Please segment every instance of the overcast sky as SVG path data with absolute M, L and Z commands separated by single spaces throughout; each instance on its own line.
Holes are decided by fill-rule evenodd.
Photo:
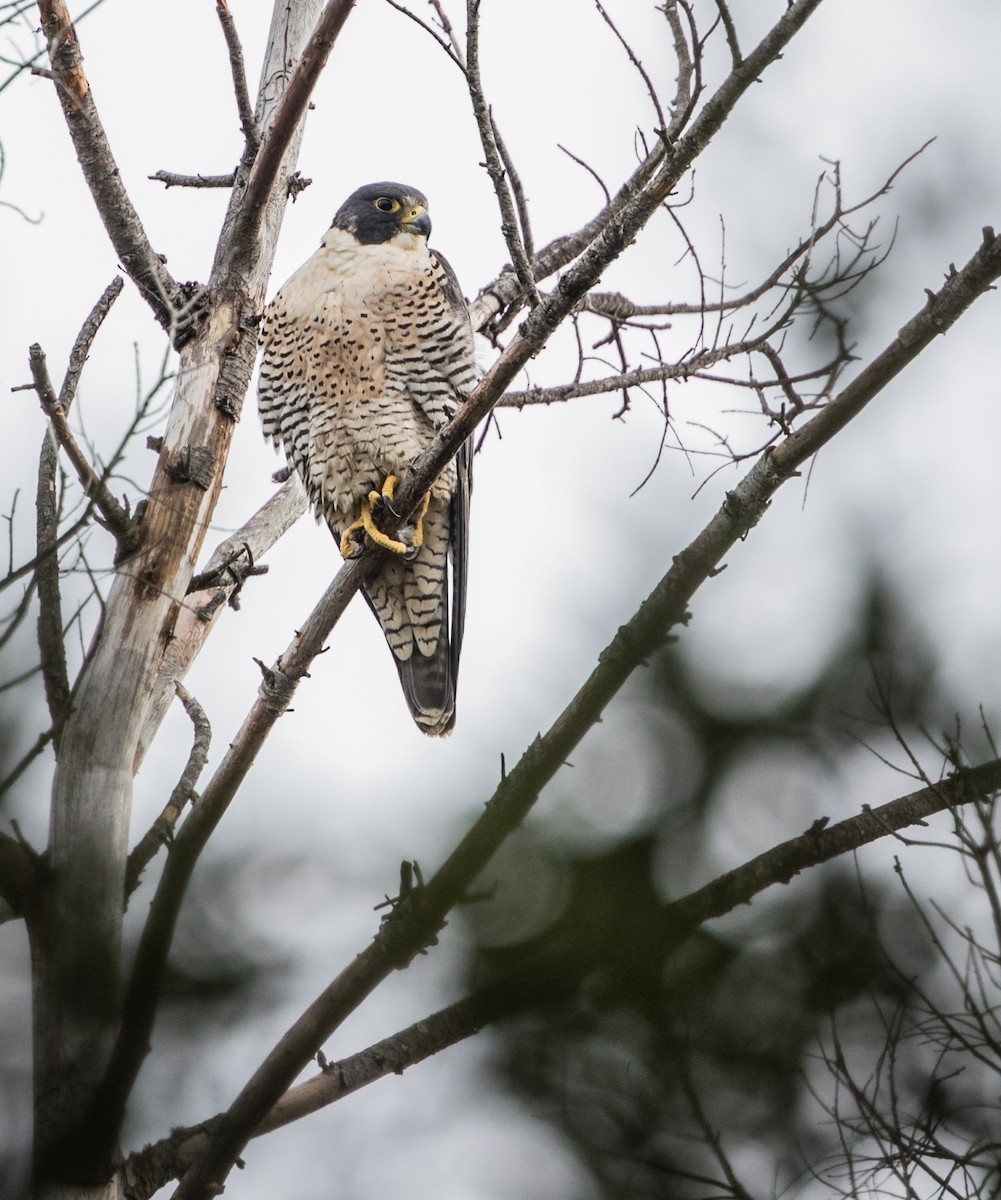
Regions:
M 411 724 L 383 638 L 364 605 L 354 603 L 271 739 L 216 839 L 220 858 L 269 849 L 264 866 L 238 888 L 241 915 L 291 955 L 272 1007 L 202 1048 L 202 1079 L 180 1069 L 144 1079 L 135 1143 L 224 1106 L 277 1034 L 376 927 L 372 908 L 406 856 L 432 868 L 496 782 L 501 752 L 510 761 L 556 717 L 610 638 L 740 477 L 730 468 L 703 483 L 720 460 L 668 451 L 643 489 L 662 433 L 656 407 L 638 395 L 625 420 L 613 420 L 619 397 L 581 399 L 563 407 L 502 413 L 476 462 L 469 600 L 455 734 L 445 742 L 422 738 Z M 988 296 L 822 454 L 809 478 L 784 488 L 768 517 L 696 599 L 682 649 L 717 681 L 721 704 L 733 689 L 783 693 L 801 681 L 847 636 L 865 566 L 877 556 L 938 649 L 937 668 L 960 704 L 999 709 L 999 301 Z M 681 214 L 706 263 L 718 263 L 724 224 L 728 278 L 754 283 L 808 227 L 815 183 L 827 160 L 840 160 L 847 198 L 863 198 L 928 138 L 937 139 L 874 207 L 885 242 L 899 219 L 894 251 L 867 293 L 855 335 L 862 358 L 883 348 L 952 263 L 965 263 L 998 213 L 1001 11 L 993 0 L 827 0 L 784 56 L 749 94 L 697 168 L 694 201 Z M 472 298 L 508 258 L 460 74 L 428 37 L 381 0 L 361 0 L 339 39 L 311 112 L 299 167 L 314 182 L 287 212 L 271 292 L 315 247 L 344 196 L 378 178 L 410 182 L 429 195 L 434 245 L 447 255 Z M 410 1200 L 519 1200 L 585 1193 L 576 1168 L 546 1130 L 478 1086 L 480 1046 L 462 1047 L 254 1147 L 226 1191 L 236 1199 L 283 1195 L 290 1152 L 310 1155 L 297 1199 L 385 1196 L 405 1172 Z M 167 190 L 146 178 L 157 170 L 223 173 L 239 158 L 239 130 L 215 8 L 206 0 L 134 7 L 109 0 L 79 25 L 86 69 L 126 184 L 156 247 L 177 279 L 205 280 L 226 198 L 219 192 Z M 41 341 L 57 378 L 81 322 L 117 266 L 80 175 L 50 81 L 24 76 L 0 96 L 5 170 L 0 187 L 0 218 L 4 286 L 0 327 L 0 390 L 5 394 L 4 496 L 20 486 L 15 557 L 30 553 L 32 476 L 44 423 L 31 394 L 8 392 L 28 379 L 27 346 Z M 557 147 L 578 154 L 614 188 L 635 163 L 635 131 L 656 124 L 644 85 L 588 0 L 483 0 L 483 83 L 526 187 L 539 245 L 587 220 L 602 204 L 599 185 Z M 227 613 L 187 682 L 214 724 L 213 764 L 254 698 L 259 676 L 252 657 L 273 661 L 339 565 L 329 533 L 305 518 L 268 557 L 270 574 L 247 585 L 240 613 Z M 81 386 L 77 417 L 105 454 L 132 411 L 137 359 L 148 384 L 164 350 L 160 332 L 128 285 L 98 340 Z M 455 951 L 446 938 L 434 960 L 394 979 L 337 1037 L 327 1056 L 349 1053 L 452 998 L 442 966 Z M 657 221 L 605 282 L 643 301 L 695 298 L 694 280 L 668 219 Z M 262 441 L 252 395 L 236 437 L 210 549 L 268 497 L 279 459 Z M 703 421 L 753 440 L 743 417 L 747 395 L 673 394 L 674 446 L 711 450 Z M 667 103 L 675 82 L 667 26 L 651 1 L 607 0 Z M 137 782 L 136 829 L 145 829 L 175 780 L 190 732 L 182 713 L 172 713 Z M 230 0 L 254 86 L 271 8 L 261 0 Z M 47 761 L 26 775 L 15 802 L 27 836 L 45 840 Z M 786 7 L 781 0 L 735 0 L 745 50 Z M 531 382 L 561 382 L 574 367 L 565 342 L 531 365 Z M 120 489 L 136 500 L 152 469 L 152 456 L 137 448 Z M 21 705 L 25 746 L 46 720 L 38 688 Z M 112 541 L 92 538 L 91 567 L 107 577 Z M 871 776 L 874 804 L 895 795 L 899 781 Z M 10 1020 L 25 1020 L 24 993 L 8 983 Z M 35 45 L 27 26 L 2 51 L 13 57 Z M 5 679 L 31 649 L 24 640 L 4 658 Z M 16 951 L 20 932 L 6 929 L 0 946 Z M 445 5 L 461 27 L 460 3 Z

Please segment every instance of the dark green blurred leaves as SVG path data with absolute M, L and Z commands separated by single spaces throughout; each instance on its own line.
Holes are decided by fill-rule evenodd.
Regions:
M 892 749 L 891 722 L 922 755 L 934 757 L 920 731 L 954 724 L 949 699 L 936 693 L 932 657 L 881 580 L 872 579 L 850 643 L 841 647 L 805 689 L 782 698 L 725 697 L 672 649 L 657 660 L 552 785 L 553 799 L 483 875 L 484 898 L 463 910 L 474 944 L 469 973 L 474 985 L 494 990 L 514 1016 L 501 1023 L 495 1067 L 510 1088 L 569 1141 L 607 1197 L 772 1195 L 803 1184 L 838 1152 L 845 1125 L 835 1121 L 815 1068 L 838 1028 L 861 1062 L 863 1084 L 884 1052 L 888 1029 L 914 1028 L 912 980 L 926 977 L 937 962 L 923 923 L 889 872 L 865 872 L 865 859 L 835 862 L 788 882 L 681 943 L 664 904 L 826 816 L 836 819 L 873 798 L 845 793 L 844 768 L 864 754 L 859 740 Z M 925 1056 L 899 1084 L 920 1113 L 926 1095 L 943 1104 L 936 1060 Z M 905 793 L 915 785 L 887 770 L 889 788 Z M 620 794 L 629 802 L 614 815 Z

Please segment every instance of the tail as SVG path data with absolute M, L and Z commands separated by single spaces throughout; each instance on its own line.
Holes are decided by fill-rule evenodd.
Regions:
M 429 736 L 446 736 L 455 725 L 456 686 L 463 628 L 465 596 L 465 514 L 456 513 L 456 497 L 447 500 L 433 495 L 423 523 L 424 541 L 417 558 L 409 560 L 388 555 L 378 571 L 362 589 L 367 602 L 382 627 L 393 656 L 407 704 L 418 728 Z
M 402 661 L 394 656 L 403 692 L 413 718 L 419 729 L 427 735 L 438 737 L 450 734 L 455 724 L 455 680 L 453 676 L 449 639 L 443 630 L 434 653 L 425 657 L 416 648 L 408 660 Z

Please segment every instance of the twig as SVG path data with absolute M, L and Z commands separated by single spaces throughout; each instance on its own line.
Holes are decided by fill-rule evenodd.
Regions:
M 195 797 L 195 786 L 207 760 L 211 739 L 211 726 L 205 713 L 197 701 L 181 684 L 176 683 L 176 693 L 192 722 L 194 729 L 194 741 L 185 767 L 162 812 L 128 856 L 125 878 L 125 901 L 139 886 L 143 872 L 162 846 L 171 840 L 174 828 L 186 804 Z
M 92 504 L 90 504 L 82 515 L 75 520 L 72 525 L 63 530 L 43 556 L 37 554 L 16 568 L 12 568 L 9 572 L 0 579 L 0 592 L 24 577 L 33 574 L 44 559 L 55 553 L 63 545 L 74 538 L 90 521 L 92 513 Z
M 93 500 L 105 523 L 118 542 L 118 559 L 125 557 L 135 549 L 138 537 L 136 525 L 131 515 L 120 505 L 94 470 L 74 437 L 49 378 L 45 355 L 37 342 L 29 348 L 29 359 L 35 390 L 56 439 L 65 452 L 76 472 L 85 494 Z
M 39 600 L 37 636 L 46 700 L 52 725 L 52 739 L 57 755 L 63 726 L 70 712 L 70 691 L 63 628 L 58 556 L 55 551 L 59 520 L 56 486 L 58 451 L 51 430 L 46 430 L 39 457 L 36 496 L 36 546 L 38 562 L 35 578 Z
M 692 113 L 699 89 L 693 86 L 694 65 L 680 17 L 676 0 L 669 0 L 664 6 L 663 11 L 672 33 L 678 71 L 671 123 L 664 130 L 665 141 L 673 142 L 683 129 Z M 691 16 L 686 7 L 690 20 Z M 693 41 L 695 36 L 693 28 Z M 648 89 L 652 86 L 648 83 Z
M 541 404 L 546 405 L 583 397 L 608 393 L 639 386 L 649 383 L 675 379 L 690 380 L 719 362 L 758 350 L 762 347 L 758 338 L 752 341 L 731 343 L 715 349 L 706 349 L 677 364 L 665 364 L 649 368 L 638 368 L 601 379 L 572 384 L 537 387 L 521 391 L 507 391 L 496 407 L 522 407 Z M 773 386 L 777 381 L 756 381 L 763 386 Z M 803 378 L 812 378 L 812 373 Z
M 226 0 L 216 0 L 216 8 L 228 51 L 235 96 L 245 142 L 246 161 L 253 161 L 261 142 L 261 132 L 252 105 L 247 82 L 243 51 L 233 18 Z
M 306 111 L 310 96 L 343 25 L 354 6 L 355 0 L 327 0 L 316 26 L 288 81 L 281 98 L 264 133 L 250 172 L 237 219 L 229 234 L 229 243 L 236 252 L 248 245 L 252 245 L 290 142 Z
M 592 167 L 588 163 L 561 144 L 558 144 L 558 148 L 572 160 L 590 174 L 592 178 L 596 181 L 604 196 L 606 206 L 610 206 L 612 202 L 611 196 L 607 186 L 596 170 Z
M 237 1096 L 206 1151 L 181 1182 L 174 1200 L 205 1200 L 223 1181 L 252 1133 L 323 1042 L 384 978 L 434 939 L 449 909 L 464 895 L 502 841 L 519 825 L 537 798 L 633 671 L 661 646 L 673 626 L 685 620 L 690 599 L 705 580 L 715 574 L 724 555 L 757 525 L 775 492 L 930 341 L 946 330 L 1001 273 L 1001 238 L 985 234 L 983 246 L 906 327 L 890 349 L 805 426 L 761 458 L 730 493 L 722 507 L 600 655 L 597 667 L 547 733 L 537 738 L 498 787 L 482 815 L 433 877 L 391 912 L 372 941 L 293 1024 Z M 151 908 L 150 923 L 170 922 L 158 930 L 150 950 L 164 955 L 176 912 L 168 893 L 181 890 L 197 856 L 249 767 L 264 735 L 287 705 L 298 681 L 329 631 L 335 599 L 339 615 L 345 590 L 358 587 L 375 561 L 368 552 L 342 568 L 327 595 L 272 672 L 272 676 L 181 832 Z M 532 338 L 552 311 L 550 297 L 527 319 L 521 331 L 429 451 L 419 457 L 395 495 L 407 516 L 447 458 L 464 440 L 504 370 L 522 366 L 521 349 L 531 354 Z M 572 288 L 560 296 L 568 311 L 576 299 Z M 192 843 L 181 857 L 176 853 L 190 829 Z M 801 24 L 814 2 L 805 0 L 798 13 Z M 181 878 L 167 880 L 176 859 Z M 773 55 L 783 44 L 772 37 Z
M 493 117 L 484 97 L 479 66 L 479 12 L 480 0 L 467 0 L 466 63 L 466 81 L 486 160 L 484 164 L 491 179 L 501 213 L 501 230 L 511 256 L 517 278 L 530 306 L 535 307 L 540 301 L 528 252 L 520 234 L 514 203 L 508 184 L 503 160 L 497 141 Z
M 190 332 L 190 322 L 184 311 L 187 306 L 181 288 L 166 269 L 162 258 L 153 250 L 137 213 L 126 191 L 83 70 L 80 46 L 64 0 L 39 0 L 39 9 L 59 99 L 82 171 L 119 260 L 175 343 L 179 345 Z
M 534 257 L 534 240 L 532 234 L 527 199 L 520 176 L 516 169 L 491 111 L 490 118 L 495 141 L 510 185 L 516 208 L 521 236 L 521 242 L 528 262 Z
M 96 335 L 124 286 L 121 276 L 116 276 L 101 295 L 83 324 L 76 338 L 68 360 L 67 369 L 59 395 L 59 406 L 64 413 L 68 412 L 76 393 L 80 377 Z
M 153 181 L 162 182 L 168 190 L 172 186 L 195 188 L 232 188 L 236 179 L 236 171 L 221 175 L 205 175 L 201 174 L 189 175 L 160 170 L 146 178 Z
M 50 728 L 39 735 L 31 748 L 26 752 L 15 766 L 0 782 L 0 796 L 4 795 L 22 775 L 36 758 L 42 753 L 53 737 L 53 730 Z
M 733 66 L 738 66 L 742 60 L 735 25 L 726 0 L 715 0 L 726 34 L 727 42 L 730 49 Z
M 635 53 L 608 14 L 600 0 L 595 0 L 595 5 L 602 18 L 611 30 L 625 51 L 630 61 L 641 76 L 655 110 L 659 124 L 658 128 L 666 135 L 668 126 L 656 90 L 648 73 Z M 679 59 L 679 81 L 681 76 L 680 68 L 681 64 Z
M 249 552 L 256 563 L 306 511 L 309 503 L 298 475 L 294 471 L 283 486 L 240 528 L 217 547 L 200 575 L 202 580 L 218 580 L 209 603 L 190 601 L 181 607 L 147 706 L 147 714 L 138 744 L 134 769 L 138 770 L 147 749 L 174 695 L 176 681 L 182 680 L 201 650 L 238 582 L 227 570 L 226 564 Z
M 57 446 L 52 430 L 46 430 L 40 454 L 36 500 L 36 567 L 35 576 L 39 599 L 37 638 L 47 703 L 52 723 L 52 741 L 58 757 L 62 729 L 72 709 L 71 691 L 68 677 L 59 580 L 59 561 L 57 556 L 59 513 L 56 497 Z M 75 397 L 78 383 L 95 337 L 123 287 L 122 277 L 116 277 L 104 291 L 79 331 L 70 354 L 66 373 L 55 406 L 65 419 Z M 43 384 L 46 373 L 43 359 L 40 365 Z
M 450 58 L 464 73 L 465 65 L 463 57 L 452 36 L 451 26 L 443 22 L 442 26 L 449 40 L 444 38 L 428 23 L 398 0 L 385 0 L 390 6 L 413 21 L 438 43 Z M 436 6 L 440 19 L 444 18 L 441 9 Z

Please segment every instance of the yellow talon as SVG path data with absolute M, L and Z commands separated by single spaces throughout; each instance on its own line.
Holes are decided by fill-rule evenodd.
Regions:
M 339 545 L 340 552 L 343 559 L 351 559 L 357 557 L 361 552 L 362 548 L 360 543 L 364 535 L 364 521 L 360 518 L 347 527 L 342 533 Z
M 429 490 L 424 496 L 419 509 L 415 514 L 414 523 L 414 530 L 411 542 L 414 551 L 418 550 L 423 544 L 423 519 L 427 512 L 430 502 L 431 494 Z
M 362 502 L 360 517 L 343 531 L 340 542 L 340 551 L 344 559 L 355 558 L 360 551 L 358 544 L 363 532 L 368 534 L 372 541 L 390 552 L 412 558 L 423 544 L 423 519 L 430 504 L 430 492 L 426 493 L 414 521 L 412 536 L 398 540 L 390 537 L 377 527 L 372 512 L 384 504 L 392 510 L 391 502 L 399 477 L 388 475 L 380 491 L 373 489 Z

